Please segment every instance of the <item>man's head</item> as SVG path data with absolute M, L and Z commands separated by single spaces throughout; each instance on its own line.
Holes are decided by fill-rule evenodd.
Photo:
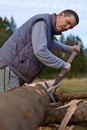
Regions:
M 56 27 L 59 32 L 61 32 L 65 31 L 69 29 L 71 29 L 76 26 L 79 22 L 79 17 L 75 11 L 67 9 L 68 10 L 65 10 L 58 14 L 56 18 Z

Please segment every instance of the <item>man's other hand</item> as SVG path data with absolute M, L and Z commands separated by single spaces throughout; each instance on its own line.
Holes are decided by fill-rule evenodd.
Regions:
M 72 46 L 72 51 L 75 51 L 79 53 L 80 51 L 80 46 L 76 45 Z
M 66 63 L 66 66 L 63 68 L 66 69 L 67 73 L 71 68 L 71 64 L 70 63 Z

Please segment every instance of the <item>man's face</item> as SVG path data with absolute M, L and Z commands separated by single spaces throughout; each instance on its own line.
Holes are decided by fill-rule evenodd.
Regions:
M 75 25 L 76 27 L 76 20 L 74 16 L 72 15 L 68 16 L 64 16 L 64 13 L 60 13 L 56 18 L 56 30 L 57 28 L 58 32 L 62 32 L 73 28 Z

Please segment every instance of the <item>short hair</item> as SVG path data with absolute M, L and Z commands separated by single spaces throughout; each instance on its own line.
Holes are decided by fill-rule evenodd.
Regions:
M 69 9 L 67 9 L 61 12 L 62 13 L 63 12 L 65 16 L 68 16 L 73 15 L 75 17 L 77 25 L 79 22 L 79 18 L 78 14 L 74 11 Z

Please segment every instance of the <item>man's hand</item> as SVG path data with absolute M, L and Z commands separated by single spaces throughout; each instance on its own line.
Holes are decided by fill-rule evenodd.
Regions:
M 76 45 L 72 46 L 72 51 L 75 51 L 79 53 L 80 51 L 80 46 Z
M 70 63 L 66 63 L 66 66 L 63 68 L 66 69 L 67 73 L 71 68 L 71 64 Z

